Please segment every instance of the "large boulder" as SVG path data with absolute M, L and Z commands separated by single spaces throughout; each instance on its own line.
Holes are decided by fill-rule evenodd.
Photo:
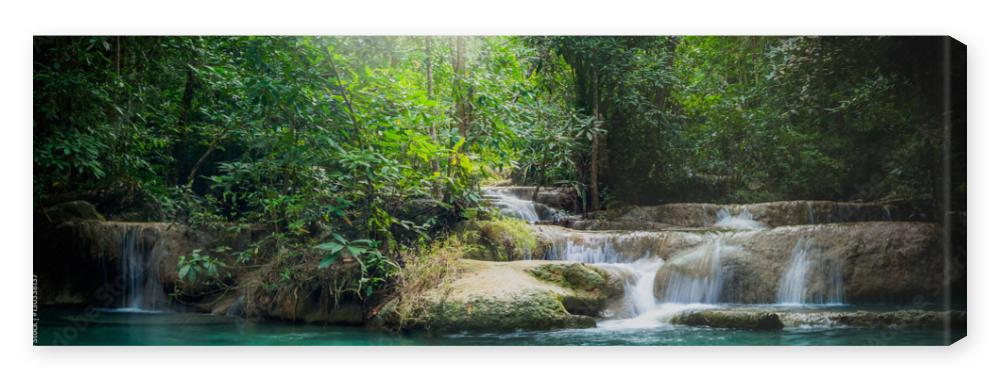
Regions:
M 533 330 L 591 327 L 597 325 L 594 317 L 607 301 L 622 294 L 622 283 L 600 268 L 587 265 L 562 262 L 534 261 L 488 262 L 462 259 L 458 261 L 458 272 L 429 289 L 419 291 L 419 296 L 398 296 L 380 309 L 376 321 L 382 326 L 395 329 L 422 329 L 434 331 L 462 331 L 467 330 L 490 331 Z

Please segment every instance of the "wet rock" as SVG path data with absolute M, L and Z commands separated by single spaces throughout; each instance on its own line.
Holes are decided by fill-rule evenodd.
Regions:
M 901 303 L 928 302 L 940 300 L 949 287 L 959 282 L 965 269 L 953 259 L 942 254 L 941 228 L 938 224 L 907 222 L 866 222 L 858 223 L 781 227 L 775 229 L 705 234 L 703 240 L 688 248 L 659 254 L 666 262 L 657 275 L 654 292 L 659 299 L 668 298 L 671 277 L 699 278 L 706 283 L 716 281 L 721 286 L 716 299 L 707 302 L 758 303 L 775 303 L 782 278 L 790 265 L 796 245 L 805 238 L 812 241 L 811 264 L 805 275 L 803 295 L 810 297 L 809 302 L 830 302 L 835 295 L 846 303 Z M 711 259 L 716 247 L 720 248 L 717 261 Z M 708 279 L 709 272 L 717 279 Z
M 686 248 L 696 246 L 704 242 L 702 233 L 682 230 L 658 231 L 607 232 L 595 231 L 578 231 L 555 226 L 538 226 L 540 234 L 550 244 L 545 259 L 603 263 L 631 262 L 646 256 L 655 256 L 666 257 Z
M 195 249 L 210 254 L 212 249 L 222 247 L 238 250 L 254 239 L 258 232 L 251 230 L 237 232 L 221 229 L 192 229 L 183 225 L 164 223 L 143 223 L 88 220 L 69 220 L 57 225 L 45 224 L 37 225 L 34 237 L 35 249 L 35 268 L 39 281 L 39 301 L 40 305 L 81 304 L 110 307 L 122 305 L 126 290 L 122 261 L 126 251 L 141 252 L 149 280 L 143 284 L 143 293 L 150 292 L 149 298 L 168 304 L 163 296 L 173 291 L 173 287 L 179 283 L 177 264 L 180 256 L 189 256 Z M 186 286 L 186 290 L 199 295 L 216 287 L 205 284 L 198 283 Z M 231 263 L 231 250 L 216 255 L 225 263 Z M 234 277 L 239 275 L 237 270 L 232 272 Z
M 574 292 L 563 297 L 562 302 L 568 312 L 581 315 L 598 316 L 607 306 L 609 299 L 623 295 L 624 286 L 623 281 L 619 276 L 611 275 L 604 269 L 579 263 L 551 263 L 532 268 L 528 272 L 539 279 L 568 288 Z
M 378 313 L 376 321 L 381 327 L 443 331 L 477 330 L 490 331 L 533 330 L 591 327 L 596 325 L 595 318 L 580 313 L 596 313 L 611 294 L 622 293 L 610 275 L 597 268 L 579 264 L 539 261 L 489 262 L 461 260 L 458 274 L 435 287 L 421 292 L 420 296 L 404 296 L 409 303 L 404 304 L 399 297 L 387 303 Z
M 909 309 L 905 310 L 874 312 L 870 311 L 782 312 L 777 312 L 786 327 L 847 327 L 899 329 L 903 328 L 922 329 L 966 328 L 966 311 L 933 311 Z
M 91 220 L 104 221 L 105 219 L 96 209 L 93 205 L 85 201 L 70 201 L 55 205 L 51 207 L 44 209 L 44 215 L 50 223 L 55 224 L 73 220 Z
M 700 310 L 698 311 L 687 311 L 671 318 L 670 323 L 675 324 L 694 326 L 702 326 L 718 328 L 754 330 L 779 330 L 783 328 L 783 324 L 778 315 L 772 312 L 758 311 L 739 311 L 717 310 Z
M 535 195 L 534 201 L 558 210 L 571 211 L 575 211 L 577 204 L 576 202 L 577 198 L 575 191 L 569 187 L 542 187 L 538 188 L 537 197 L 535 194 L 536 186 L 504 186 L 500 187 L 491 187 L 492 189 L 504 191 L 520 199 L 527 200 L 532 200 Z
M 671 229 L 676 229 L 677 227 L 669 224 L 637 220 L 617 220 L 595 219 L 567 219 L 556 223 L 562 226 L 576 230 L 605 231 L 634 231 L 638 230 L 643 231 Z
M 700 283 L 706 290 L 684 293 L 688 302 L 775 303 L 782 280 L 793 260 L 794 248 L 803 240 L 811 241 L 809 263 L 802 282 L 807 302 L 882 303 L 938 302 L 948 290 L 961 287 L 965 262 L 943 253 L 942 230 L 939 224 L 916 222 L 861 222 L 780 227 L 771 229 L 737 231 L 717 230 L 676 230 L 620 232 L 578 231 L 552 226 L 537 226 L 550 245 L 546 259 L 604 263 L 627 263 L 649 256 L 661 257 L 665 263 L 656 276 L 654 293 L 657 299 L 670 301 L 668 287 L 672 278 L 680 278 L 687 284 Z
M 740 205 L 726 205 L 695 203 L 681 203 L 652 206 L 638 206 L 607 212 L 604 216 L 613 220 L 653 222 L 682 227 L 710 227 L 719 222 L 721 216 L 728 215 L 735 216 L 745 211 L 755 221 L 767 226 L 774 227 L 796 225 L 858 222 L 869 221 L 934 221 L 936 216 L 931 208 L 924 203 L 910 201 L 885 203 L 864 203 L 821 201 L 781 201 L 775 202 Z
M 523 221 L 511 218 L 505 218 L 496 220 L 487 220 L 465 221 L 456 229 L 462 241 L 466 246 L 465 257 L 469 259 L 491 261 L 501 261 L 543 259 L 546 247 L 546 243 L 538 234 L 535 228 Z

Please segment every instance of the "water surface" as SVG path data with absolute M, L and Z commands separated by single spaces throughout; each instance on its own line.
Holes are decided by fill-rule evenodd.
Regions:
M 824 345 L 943 345 L 957 340 L 965 335 L 965 331 L 878 329 L 822 328 L 798 328 L 775 331 L 755 331 L 699 328 L 665 325 L 644 325 L 642 321 L 603 321 L 598 328 L 561 330 L 540 332 L 526 331 L 507 333 L 463 333 L 443 335 L 431 335 L 423 332 L 400 334 L 371 330 L 361 327 L 312 325 L 277 322 L 251 322 L 238 319 L 201 314 L 70 309 L 45 309 L 40 312 L 38 345 L 329 345 L 340 346 L 419 345 L 487 345 L 496 346 L 519 345 Z

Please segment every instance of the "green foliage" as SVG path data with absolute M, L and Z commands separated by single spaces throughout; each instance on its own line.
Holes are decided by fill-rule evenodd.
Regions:
M 478 191 L 481 181 L 509 178 L 520 184 L 569 185 L 587 197 L 591 164 L 597 165 L 601 203 L 659 203 L 675 201 L 748 202 L 781 199 L 842 199 L 921 198 L 941 194 L 940 63 L 939 40 L 924 38 L 700 37 L 570 36 L 538 37 L 169 37 L 35 37 L 33 54 L 33 138 L 35 203 L 44 204 L 63 199 L 89 199 L 107 216 L 139 210 L 196 227 L 267 229 L 268 247 L 253 246 L 232 254 L 238 264 L 255 263 L 262 250 L 283 254 L 320 245 L 328 254 L 319 264 L 324 269 L 346 254 L 363 268 L 358 293 L 369 296 L 391 283 L 404 253 L 437 237 L 439 230 L 462 220 L 477 220 L 490 216 Z M 185 259 L 183 279 L 196 280 L 222 265 L 212 257 L 195 254 Z M 499 220 L 517 251 L 529 247 L 521 229 Z M 124 195 L 145 195 L 145 205 L 123 205 Z M 294 266 L 282 270 L 282 278 L 294 280 Z
M 208 255 L 202 255 L 201 250 L 197 249 L 192 251 L 191 256 L 180 256 L 177 266 L 178 277 L 181 281 L 192 284 L 200 282 L 207 284 L 219 283 L 220 269 L 226 265 L 220 260 Z M 230 249 L 221 247 L 213 250 L 213 252 L 224 252 Z
M 936 95 L 914 87 L 914 82 L 933 83 L 933 78 L 912 78 L 913 68 L 901 69 L 904 61 L 895 49 L 905 48 L 917 55 L 936 42 L 916 39 L 843 38 L 687 37 L 678 46 L 673 68 L 682 86 L 674 92 L 674 99 L 688 120 L 683 134 L 692 145 L 690 167 L 697 177 L 712 180 L 731 195 L 720 195 L 724 200 L 749 201 L 776 199 L 875 199 L 888 197 L 929 198 L 938 178 L 931 169 L 936 168 L 938 132 L 930 128 L 941 118 L 928 112 L 927 103 L 933 103 Z M 929 58 L 924 67 L 931 68 L 940 62 L 940 57 Z M 893 159 L 907 156 L 905 163 Z
M 333 241 L 320 244 L 315 247 L 326 252 L 326 254 L 319 264 L 319 268 L 327 268 L 331 266 L 343 257 L 348 256 L 354 259 L 360 266 L 361 275 L 357 282 L 357 289 L 360 295 L 364 297 L 372 295 L 398 272 L 399 266 L 392 260 L 384 255 L 377 247 L 377 243 L 367 239 L 358 239 L 349 241 L 338 234 L 332 234 Z
M 551 68 L 563 63 L 571 68 L 575 107 L 579 116 L 599 114 L 605 134 L 599 145 L 600 184 L 606 187 L 602 199 L 617 198 L 629 203 L 661 203 L 673 201 L 749 202 L 788 199 L 834 199 L 927 198 L 940 193 L 941 102 L 940 95 L 942 53 L 940 40 L 932 38 L 690 37 L 559 37 L 528 37 L 527 42 L 541 52 L 554 52 L 545 58 Z M 566 180 L 589 183 L 586 171 L 594 158 L 585 154 L 593 143 L 577 138 L 575 155 L 559 155 L 574 163 L 575 173 Z M 543 80 L 551 86 L 562 86 L 566 82 L 558 77 Z M 546 127 L 545 132 L 558 137 L 563 129 Z M 535 165 L 545 162 L 538 156 L 525 155 Z M 542 138 L 540 147 L 558 139 Z
M 506 217 L 500 217 L 489 220 L 477 220 L 468 222 L 460 236 L 461 240 L 465 244 L 464 257 L 481 260 L 500 261 L 520 260 L 537 258 L 536 250 L 541 248 L 537 238 L 537 233 L 531 225 L 523 220 Z

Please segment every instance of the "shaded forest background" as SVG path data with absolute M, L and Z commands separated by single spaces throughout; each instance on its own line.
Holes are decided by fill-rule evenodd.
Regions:
M 174 220 L 194 224 L 245 222 L 265 224 L 293 240 L 323 226 L 353 237 L 375 238 L 383 243 L 421 238 L 438 227 L 481 211 L 479 184 L 507 177 L 518 183 L 575 187 L 587 209 L 673 202 L 753 202 L 799 199 L 888 201 L 920 200 L 940 206 L 949 191 L 965 209 L 964 106 L 949 110 L 948 104 L 964 105 L 964 57 L 952 57 L 945 37 L 557 37 L 36 37 L 34 43 L 34 202 L 37 208 L 77 198 L 90 201 L 106 214 L 132 220 Z M 946 151 L 945 120 L 959 127 Z M 953 164 L 952 182 L 945 186 L 945 158 Z M 946 98 L 945 85 L 952 84 L 958 97 Z

